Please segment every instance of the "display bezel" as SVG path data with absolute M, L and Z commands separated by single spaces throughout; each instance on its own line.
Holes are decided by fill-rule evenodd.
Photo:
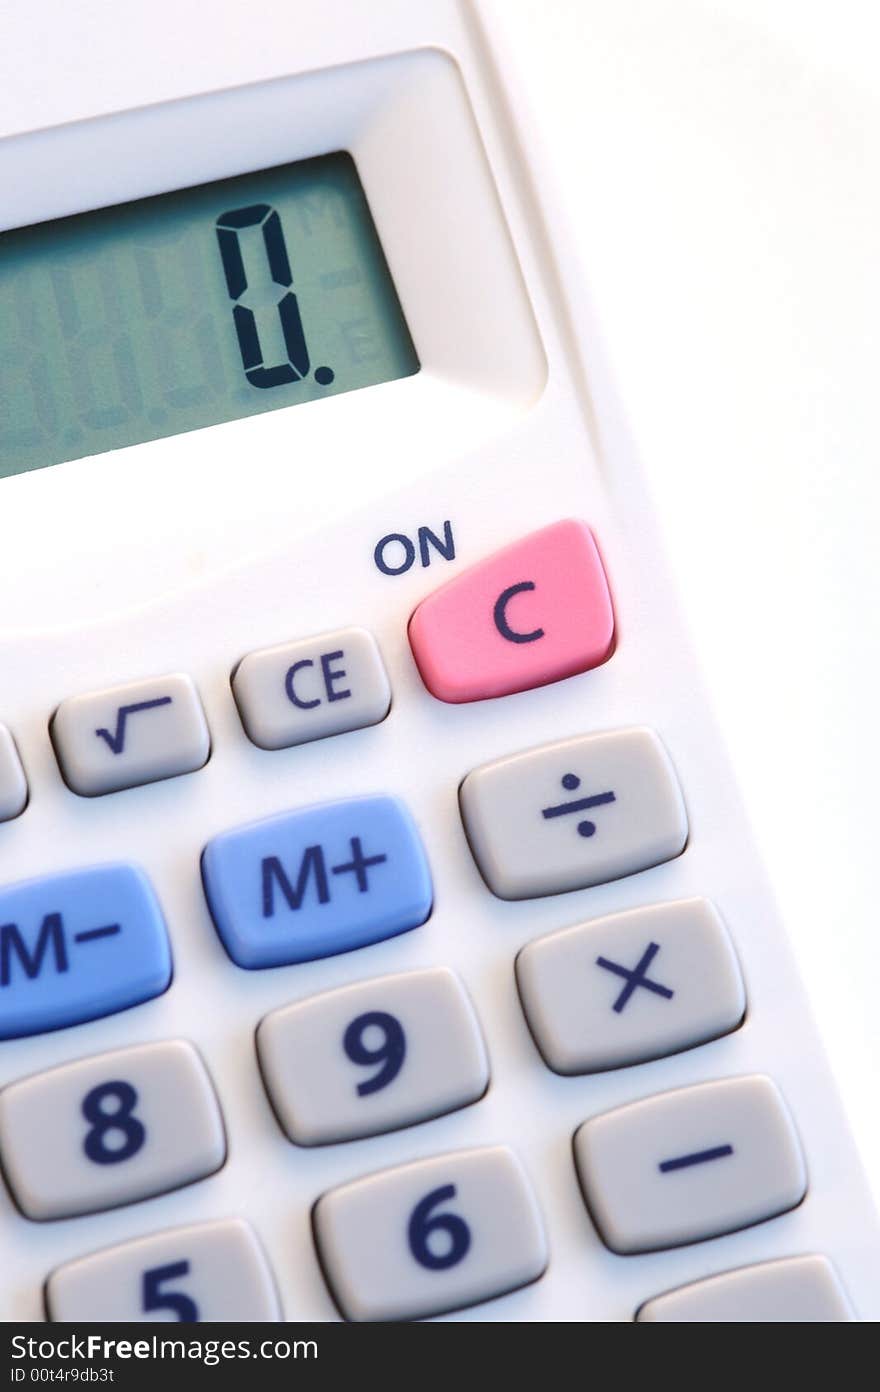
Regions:
M 200 574 L 293 541 L 299 531 L 321 525 L 470 453 L 509 428 L 541 395 L 548 374 L 544 349 L 474 116 L 456 62 L 441 50 L 422 49 L 50 128 L 0 142 L 0 180 L 6 191 L 3 227 L 28 224 L 344 149 L 353 156 L 421 364 L 416 375 L 359 391 L 9 477 L 0 482 L 5 515 L 18 519 L 4 569 L 30 581 L 28 614 L 39 621 L 63 623 L 106 612 L 95 600 L 113 558 L 115 606 L 147 601 L 157 588 L 184 584 L 197 553 Z M 58 592 L 57 556 L 71 557 L 71 583 Z M 38 527 L 56 551 L 51 567 L 31 538 Z

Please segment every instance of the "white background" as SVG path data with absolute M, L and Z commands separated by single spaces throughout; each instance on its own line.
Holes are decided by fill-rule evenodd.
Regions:
M 880 430 L 876 410 L 880 338 L 880 93 L 877 82 L 880 11 L 868 0 L 528 0 L 488 0 L 500 17 L 563 194 L 617 387 L 661 509 L 667 542 L 725 735 L 870 1175 L 880 1197 L 880 954 L 876 869 L 880 828 L 880 624 Z

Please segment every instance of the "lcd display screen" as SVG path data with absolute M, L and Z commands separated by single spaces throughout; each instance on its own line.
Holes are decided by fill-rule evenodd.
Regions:
M 409 376 L 420 366 L 353 160 L 346 152 L 319 157 L 0 234 L 0 473 L 2 477 Z

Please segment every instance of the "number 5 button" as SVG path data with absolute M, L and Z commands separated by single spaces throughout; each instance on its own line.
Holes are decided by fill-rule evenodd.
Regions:
M 127 1322 L 152 1320 L 199 1322 L 268 1322 L 282 1319 L 271 1270 L 253 1230 L 243 1220 L 231 1219 L 177 1228 L 101 1251 L 58 1268 L 47 1281 L 46 1296 L 49 1318 L 55 1322 Z
M 303 1146 L 317 1145 L 372 1135 L 416 1123 L 477 1101 L 488 1087 L 489 1073 L 485 1048 L 474 1010 L 458 978 L 447 968 L 433 968 L 363 982 L 316 996 L 271 1013 L 259 1025 L 257 1044 L 261 1068 L 275 1111 L 289 1139 Z
M 227 1148 L 220 1109 L 204 1064 L 192 1046 L 184 1041 L 168 1041 L 119 1050 L 71 1063 L 17 1082 L 0 1092 L 0 1159 L 13 1197 L 26 1217 L 37 1220 L 57 1219 L 113 1207 L 162 1193 L 213 1173 L 223 1165 Z
M 547 1247 L 541 1217 L 529 1182 L 516 1156 L 504 1146 L 439 1156 L 380 1172 L 330 1191 L 320 1198 L 313 1212 L 314 1229 L 322 1266 L 332 1293 L 344 1317 L 351 1321 L 403 1320 L 442 1314 L 509 1292 L 538 1279 L 547 1266 Z

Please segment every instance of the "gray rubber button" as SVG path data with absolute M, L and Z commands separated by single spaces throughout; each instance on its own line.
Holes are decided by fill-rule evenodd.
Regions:
M 790 1116 L 776 1085 L 766 1076 L 746 1076 L 700 1084 L 648 1098 L 597 1116 L 581 1125 L 574 1137 L 575 1160 L 585 1200 L 604 1243 L 613 1251 L 623 1254 L 653 1251 L 722 1235 L 783 1213 L 799 1204 L 806 1193 L 807 1179 L 801 1147 Z
M 728 1272 L 670 1292 L 649 1301 L 639 1310 L 636 1320 L 646 1322 L 786 1322 L 848 1322 L 855 1317 L 834 1269 L 823 1255 L 806 1255 L 773 1261 Z
M 238 1218 L 171 1229 L 92 1254 L 59 1267 L 49 1277 L 46 1290 L 48 1316 L 54 1322 L 157 1322 L 161 1321 L 236 1322 L 244 1323 L 278 1321 L 283 1318 L 272 1274 L 260 1243 L 250 1225 Z
M 469 843 L 483 877 L 491 891 L 502 899 L 521 899 L 583 888 L 628 875 L 678 856 L 687 844 L 688 826 L 683 798 L 669 757 L 655 732 L 642 727 L 572 738 L 481 766 L 466 777 L 460 789 L 461 811 Z
M 386 1170 L 325 1193 L 313 1211 L 314 1229 L 322 1266 L 332 1293 L 344 1317 L 352 1321 L 415 1319 L 465 1307 L 518 1288 L 539 1278 L 547 1266 L 547 1247 L 540 1213 L 529 1182 L 516 1156 L 504 1146 L 448 1154 Z
M 192 680 L 186 674 L 174 674 L 123 685 L 67 699 L 60 704 L 51 722 L 51 735 L 62 774 L 71 790 L 83 796 L 96 796 L 201 769 L 210 755 L 210 738 L 201 703 Z
M 128 1048 L 79 1060 L 9 1085 L 0 1092 L 0 1153 L 4 1172 L 16 1203 L 28 1219 L 49 1220 L 110 1208 L 177 1188 L 215 1172 L 225 1162 L 226 1146 L 223 1121 L 209 1076 L 197 1051 L 186 1041 L 167 1041 Z
M 377 1134 L 440 1115 L 480 1099 L 489 1083 L 488 1059 L 475 1012 L 456 974 L 442 967 L 379 978 L 323 993 L 273 1012 L 262 1021 L 257 1032 L 258 1055 L 267 1090 L 283 1129 L 294 1143 L 311 1146 Z
M 693 899 L 626 911 L 557 932 L 526 945 L 516 960 L 516 975 L 524 1011 L 539 1050 L 550 1068 L 561 1074 L 580 1074 L 615 1068 L 661 1057 L 721 1036 L 739 1026 L 745 1012 L 745 994 L 741 973 L 729 935 L 715 907 L 706 899 Z
M 390 710 L 391 688 L 378 646 L 372 634 L 361 628 L 353 627 L 253 652 L 242 660 L 232 678 L 233 693 L 247 734 L 252 742 L 265 749 L 278 749 L 334 735 L 382 722 Z
M 20 815 L 25 809 L 28 799 L 28 786 L 19 755 L 12 736 L 5 725 L 0 725 L 0 821 L 12 820 Z

